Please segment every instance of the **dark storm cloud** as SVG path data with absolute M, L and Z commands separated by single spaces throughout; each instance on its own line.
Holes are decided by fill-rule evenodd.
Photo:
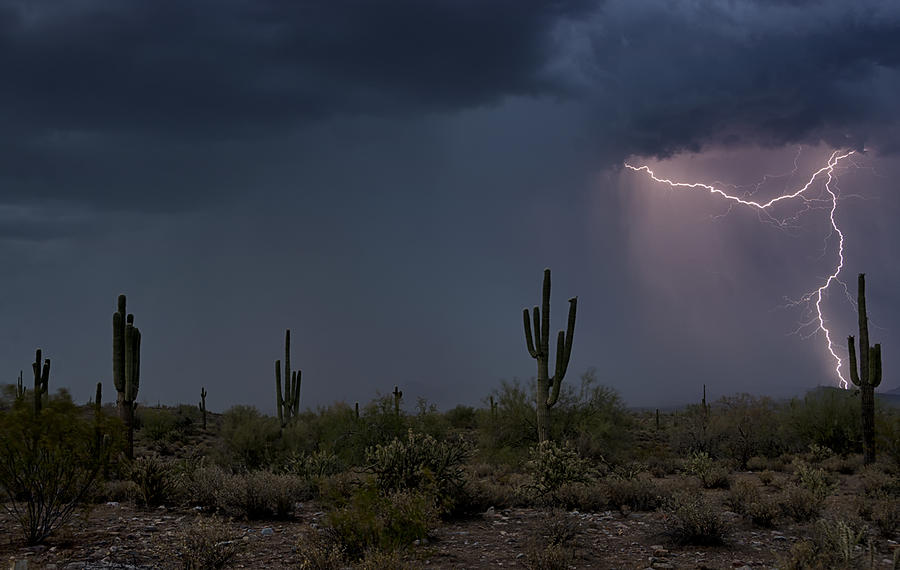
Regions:
M 7 123 L 26 130 L 165 131 L 187 134 L 268 128 L 339 113 L 373 113 L 452 109 L 489 103 L 509 94 L 532 94 L 554 89 L 543 68 L 552 47 L 551 33 L 557 20 L 582 14 L 587 2 L 578 0 L 548 2 L 431 0 L 282 2 L 262 0 L 76 2 L 64 3 L 6 1 L 0 9 L 0 62 L 8 80 L 0 98 Z
M 769 1 L 691 2 L 600 0 L 517 1 L 432 0 L 281 2 L 270 0 L 143 0 L 60 2 L 0 0 L 0 176 L 7 204 L 53 197 L 114 209 L 180 209 L 259 186 L 260 175 L 282 172 L 285 157 L 272 149 L 326 119 L 364 115 L 408 119 L 503 103 L 512 97 L 553 97 L 588 109 L 592 119 L 585 124 L 605 165 L 632 154 L 663 155 L 722 143 L 775 145 L 824 141 L 836 147 L 870 145 L 883 152 L 897 151 L 895 94 L 900 90 L 900 5 L 890 1 L 773 2 Z
M 695 151 L 712 144 L 758 144 L 769 146 L 823 141 L 835 147 L 875 146 L 881 153 L 898 151 L 896 136 L 900 109 L 895 102 L 900 83 L 900 4 L 888 1 L 772 2 L 633 2 L 620 0 L 609 2 L 574 35 L 573 48 L 584 95 L 594 103 L 603 145 L 614 155 L 668 155 L 682 150 Z

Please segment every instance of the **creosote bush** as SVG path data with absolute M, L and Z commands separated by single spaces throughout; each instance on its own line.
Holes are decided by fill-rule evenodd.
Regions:
M 672 539 L 676 544 L 705 545 L 717 545 L 722 543 L 727 533 L 726 525 L 719 516 L 718 509 L 713 506 L 701 495 L 693 495 L 677 494 L 668 501 L 667 507 L 672 516 L 669 520 L 669 532 Z
M 27 544 L 38 544 L 72 517 L 79 505 L 91 495 L 98 475 L 110 449 L 102 449 L 99 456 L 94 448 L 94 424 L 73 404 L 66 391 L 61 391 L 48 402 L 37 417 L 29 404 L 21 400 L 10 410 L 0 413 L 0 490 L 4 506 L 21 528 Z
M 245 547 L 244 543 L 230 527 L 220 519 L 215 517 L 200 517 L 180 533 L 178 553 L 184 570 L 215 570 L 227 567 L 233 560 Z
M 409 489 L 384 493 L 373 485 L 367 485 L 357 489 L 345 504 L 329 512 L 326 518 L 328 527 L 347 556 L 354 560 L 359 560 L 370 550 L 392 551 L 406 546 L 419 539 L 426 538 L 428 531 L 438 522 L 438 512 L 431 497 L 419 491 Z

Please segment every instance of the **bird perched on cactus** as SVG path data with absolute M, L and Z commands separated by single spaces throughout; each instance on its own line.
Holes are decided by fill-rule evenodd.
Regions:
M 857 370 L 857 358 L 854 339 L 852 335 L 848 337 L 849 363 L 851 381 L 860 389 L 864 455 L 864 463 L 868 465 L 875 462 L 874 389 L 880 385 L 882 377 L 881 354 L 881 344 L 869 345 L 865 292 L 865 274 L 860 273 L 858 277 L 859 366 Z

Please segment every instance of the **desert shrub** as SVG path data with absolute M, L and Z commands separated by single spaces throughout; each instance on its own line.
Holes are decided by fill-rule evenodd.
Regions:
M 629 510 L 640 511 L 650 511 L 656 509 L 662 502 L 662 489 L 646 475 L 642 475 L 633 479 L 625 479 L 617 477 L 607 477 L 605 485 L 610 505 L 624 512 Z
M 231 408 L 223 414 L 222 435 L 226 450 L 232 463 L 241 468 L 248 470 L 260 469 L 276 462 L 283 452 L 283 443 L 280 439 L 281 429 L 277 418 L 263 416 L 255 407 L 239 405 Z
M 182 502 L 192 506 L 200 506 L 215 509 L 218 503 L 217 497 L 224 487 L 226 479 L 231 476 L 217 465 L 208 465 L 206 461 L 201 459 L 195 462 L 185 462 L 184 468 L 178 471 L 175 479 L 178 496 Z
M 304 500 L 310 497 L 308 484 L 297 476 L 286 474 L 276 474 L 269 471 L 256 471 L 244 474 L 225 475 L 215 493 L 215 503 L 217 508 L 227 514 L 252 520 L 257 519 L 284 518 L 290 514 L 298 500 Z
M 551 413 L 551 440 L 571 442 L 581 457 L 593 460 L 616 460 L 628 450 L 634 438 L 635 423 L 618 393 L 612 388 L 599 383 L 596 368 L 590 368 L 581 375 L 578 383 L 564 382 L 561 388 L 559 398 Z
M 530 570 L 566 570 L 572 566 L 575 560 L 573 549 L 563 545 L 557 544 L 552 544 L 541 546 L 537 543 L 532 543 L 526 552 L 524 560 L 524 567 Z
M 591 483 L 569 483 L 561 485 L 554 493 L 555 498 L 555 502 L 559 507 L 567 509 L 574 509 L 583 512 L 597 512 L 606 509 L 610 502 L 610 498 L 607 486 L 593 482 Z
M 486 459 L 496 461 L 498 455 L 495 450 L 506 448 L 523 450 L 536 442 L 536 412 L 534 406 L 534 386 L 523 387 L 519 380 L 508 381 L 502 380 L 499 388 L 495 389 L 492 394 L 497 407 L 496 413 L 483 416 L 480 432 L 480 448 L 491 452 L 485 455 Z
M 724 456 L 733 460 L 740 469 L 749 469 L 749 459 L 758 455 L 771 456 L 779 454 L 783 446 L 778 431 L 777 410 L 770 398 L 753 396 L 749 394 L 741 394 L 731 397 L 724 397 L 716 402 L 712 426 L 713 439 Z
M 359 560 L 368 550 L 375 549 L 389 551 L 395 550 L 427 536 L 428 531 L 436 524 L 438 512 L 435 508 L 432 498 L 418 491 L 412 490 L 403 490 L 385 494 L 373 486 L 364 486 L 357 489 L 350 498 L 348 503 L 328 513 L 326 520 L 329 529 L 333 532 L 341 547 L 351 559 Z
M 880 498 L 873 501 L 869 518 L 879 531 L 884 538 L 892 538 L 897 534 L 900 529 L 900 503 L 894 498 Z
M 139 505 L 153 507 L 161 505 L 170 498 L 175 488 L 175 479 L 172 467 L 158 456 L 152 455 L 136 459 L 130 466 L 130 478 L 137 486 L 136 500 Z
M 162 409 L 138 407 L 135 413 L 135 418 L 134 422 L 138 435 L 152 442 L 171 441 L 178 439 L 179 435 L 179 428 L 176 417 L 169 409 Z
M 800 461 L 795 463 L 795 482 L 801 487 L 808 490 L 822 500 L 833 492 L 836 485 L 834 480 L 827 472 L 820 468 L 815 468 L 804 462 Z
M 785 410 L 786 421 L 789 426 L 795 450 L 806 449 L 810 443 L 829 449 L 834 453 L 843 455 L 857 451 L 861 440 L 861 417 L 859 411 L 859 401 L 852 391 L 829 388 L 822 388 L 808 392 L 802 400 L 796 399 L 792 400 Z
M 216 517 L 200 517 L 179 533 L 179 543 L 178 552 L 182 567 L 188 570 L 212 570 L 224 568 L 244 549 L 244 543 L 229 526 Z
M 138 495 L 138 488 L 137 484 L 130 480 L 113 480 L 104 482 L 95 499 L 95 502 L 104 502 L 111 501 L 120 502 L 136 500 Z
M 824 506 L 824 497 L 816 494 L 808 489 L 794 484 L 788 484 L 781 494 L 779 502 L 785 515 L 798 522 L 805 522 L 816 518 L 820 513 Z
M 334 532 L 327 530 L 313 530 L 312 532 L 301 535 L 296 546 L 296 550 L 300 558 L 300 570 L 338 570 L 346 567 L 345 558 L 345 552 Z
M 374 549 L 369 549 L 356 566 L 359 570 L 383 570 L 387 569 L 394 570 L 411 570 L 416 567 L 404 561 L 400 552 L 395 550 L 389 551 Z
M 590 477 L 590 470 L 587 462 L 579 456 L 578 452 L 573 449 L 559 445 L 550 439 L 533 447 L 529 453 L 530 457 L 525 466 L 526 473 L 531 476 L 531 481 L 526 487 L 525 492 L 535 502 L 546 504 L 552 504 L 556 501 L 555 493 L 563 484 L 586 483 Z
M 746 465 L 746 469 L 750 471 L 759 472 L 770 468 L 770 459 L 764 457 L 758 456 L 754 456 L 749 458 Z
M 895 473 L 900 473 L 900 411 L 895 410 L 883 410 L 876 407 L 876 443 L 880 459 L 886 462 Z
M 863 465 L 863 460 L 862 455 L 854 454 L 846 456 L 833 456 L 826 459 L 821 462 L 821 467 L 829 472 L 850 475 L 856 473 Z
M 840 520 L 833 521 L 819 520 L 815 524 L 812 538 L 799 542 L 793 546 L 787 556 L 780 561 L 779 567 L 790 570 L 855 568 L 863 555 L 856 548 L 863 536 L 863 531 L 848 522 Z
M 732 511 L 750 517 L 754 524 L 764 527 L 771 527 L 779 513 L 779 507 L 776 503 L 761 493 L 758 487 L 749 480 L 741 479 L 732 486 L 726 499 L 726 503 Z
M 87 419 L 72 402 L 67 393 L 61 391 L 48 401 L 37 417 L 34 413 L 31 399 L 14 404 L 12 409 L 0 414 L 0 489 L 5 499 L 4 506 L 21 528 L 27 544 L 39 543 L 70 519 L 80 504 L 93 493 L 93 488 L 109 448 L 102 448 L 100 456 L 94 446 L 95 437 L 93 421 Z
M 452 428 L 456 429 L 471 430 L 477 428 L 478 422 L 478 417 L 475 408 L 463 405 L 459 405 L 445 412 L 446 420 Z
M 465 515 L 482 513 L 492 507 L 498 509 L 517 505 L 517 496 L 513 487 L 507 484 L 490 479 L 474 479 L 469 477 L 459 495 L 450 514 L 457 515 Z
M 426 490 L 433 495 L 439 508 L 443 511 L 449 511 L 465 483 L 464 463 L 471 453 L 469 446 L 463 441 L 443 441 L 439 442 L 429 435 L 419 434 L 409 430 L 405 439 L 396 439 L 385 445 L 378 445 L 367 452 L 368 471 L 375 474 L 377 486 L 386 491 L 413 490 Z
M 673 427 L 669 432 L 670 447 L 678 454 L 689 454 L 695 452 L 716 453 L 722 438 L 722 432 L 714 428 L 708 409 L 700 404 L 688 405 L 684 410 L 679 411 Z
M 775 476 L 774 472 L 769 470 L 765 470 L 758 473 L 758 477 L 760 481 L 763 485 L 768 486 L 774 482 Z
M 729 474 L 727 469 L 716 464 L 705 451 L 697 451 L 690 454 L 686 460 L 684 466 L 685 471 L 690 474 L 697 476 L 705 488 L 709 489 L 718 488 L 728 488 L 730 484 Z
M 331 476 L 344 471 L 345 467 L 343 463 L 335 453 L 324 450 L 318 451 L 306 454 L 302 453 L 294 453 L 289 456 L 286 463 L 285 471 L 298 476 L 315 485 L 324 478 Z
M 727 533 L 727 529 L 716 509 L 701 495 L 692 495 L 678 494 L 667 502 L 667 509 L 671 514 L 668 531 L 673 541 L 678 544 L 703 545 L 716 545 L 722 543 Z

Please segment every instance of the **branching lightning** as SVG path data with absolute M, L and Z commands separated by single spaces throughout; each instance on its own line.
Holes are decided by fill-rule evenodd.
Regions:
M 833 283 L 837 283 L 846 288 L 840 278 L 844 263 L 844 235 L 836 220 L 838 196 L 833 187 L 835 177 L 834 172 L 839 163 L 852 155 L 854 151 L 842 153 L 835 151 L 831 155 L 826 165 L 814 172 L 802 186 L 793 191 L 782 194 L 765 202 L 748 199 L 728 192 L 716 186 L 697 182 L 678 182 L 657 176 L 648 166 L 634 166 L 625 162 L 625 167 L 638 172 L 643 171 L 654 181 L 674 188 L 694 190 L 705 190 L 730 202 L 729 208 L 738 205 L 754 208 L 772 222 L 783 228 L 797 220 L 801 213 L 813 208 L 823 208 L 827 210 L 831 226 L 829 233 L 824 239 L 826 246 L 830 237 L 837 235 L 838 239 L 837 260 L 833 270 L 819 287 L 811 291 L 792 304 L 804 303 L 814 307 L 812 319 L 799 328 L 815 324 L 814 333 L 822 331 L 827 344 L 827 349 L 835 363 L 835 370 L 841 388 L 848 388 L 848 383 L 841 372 L 842 360 L 836 349 L 822 309 L 823 296 Z M 796 213 L 789 218 L 778 219 L 770 211 L 777 203 L 799 198 L 803 205 L 802 211 Z M 819 177 L 825 179 L 824 187 L 825 193 L 819 197 L 809 197 L 807 193 Z M 766 178 L 755 187 L 759 189 Z

